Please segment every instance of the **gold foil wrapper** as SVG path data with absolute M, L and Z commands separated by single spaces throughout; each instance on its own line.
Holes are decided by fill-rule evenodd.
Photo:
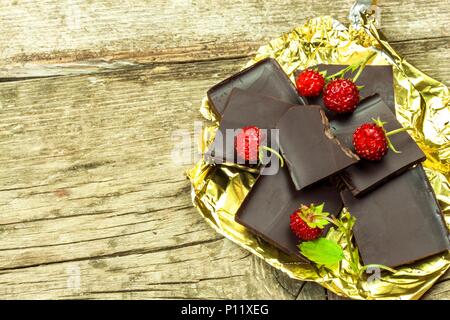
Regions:
M 377 53 L 371 64 L 390 64 L 394 66 L 394 85 L 397 118 L 405 126 L 411 126 L 415 129 L 411 134 L 427 156 L 424 167 L 445 215 L 447 224 L 450 224 L 450 126 L 447 122 L 450 117 L 450 111 L 448 107 L 449 92 L 446 86 L 419 71 L 398 55 L 384 38 L 379 34 L 369 16 L 363 15 L 361 29 L 348 28 L 330 17 L 319 17 L 311 20 L 265 45 L 259 49 L 256 55 L 245 67 L 267 57 L 274 57 L 293 81 L 294 70 L 303 69 L 320 63 L 333 64 L 351 64 L 375 52 Z M 192 201 L 207 222 L 218 232 L 295 279 L 306 281 L 313 281 L 339 295 L 355 299 L 419 299 L 450 266 L 450 256 L 449 252 L 409 265 L 397 268 L 395 273 L 383 272 L 378 276 L 365 275 L 361 276 L 353 270 L 348 262 L 352 255 L 359 261 L 358 248 L 348 247 L 343 234 L 333 229 L 326 237 L 336 239 L 344 249 L 345 259 L 335 269 L 319 268 L 311 264 L 291 262 L 289 257 L 256 236 L 234 221 L 235 213 L 256 180 L 258 172 L 251 172 L 238 167 L 221 165 L 209 165 L 202 160 L 187 172 L 192 184 Z M 210 127 L 206 128 L 200 146 L 200 151 L 204 152 L 209 144 L 216 128 L 217 122 Z M 207 120 L 217 121 L 216 116 L 204 98 L 200 111 Z M 341 216 L 350 225 L 354 222 L 344 208 Z

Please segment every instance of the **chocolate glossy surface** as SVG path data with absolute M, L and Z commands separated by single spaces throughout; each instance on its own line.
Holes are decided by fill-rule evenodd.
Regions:
M 293 105 L 270 97 L 252 93 L 239 89 L 233 89 L 231 94 L 225 111 L 220 122 L 218 131 L 223 140 L 220 140 L 217 135 L 206 156 L 215 163 L 229 162 L 233 163 L 239 160 L 235 154 L 234 145 L 234 136 L 227 135 L 227 130 L 240 129 L 247 126 L 255 126 L 261 129 L 269 130 L 275 128 L 277 122 L 284 113 L 290 109 Z M 267 132 L 266 138 L 266 144 L 270 144 L 270 132 Z
M 360 198 L 356 198 L 348 190 L 341 193 L 344 204 L 349 210 L 352 215 L 356 217 L 356 222 L 353 231 L 360 254 L 364 264 L 381 264 L 391 267 L 395 267 L 406 264 L 440 253 L 450 248 L 448 231 L 444 223 L 438 203 L 421 165 L 418 166 L 391 180 L 381 187 Z
M 243 225 L 262 238 L 289 255 L 301 256 L 297 247 L 299 241 L 290 230 L 290 215 L 298 209 L 302 203 L 308 205 L 312 203 L 316 204 L 325 203 L 324 210 L 333 215 L 338 215 L 342 208 L 342 202 L 338 192 L 334 185 L 326 181 L 300 191 L 296 190 L 293 185 L 287 168 L 283 166 L 276 175 L 261 175 L 241 206 L 236 216 L 236 221 Z
M 229 96 L 234 88 L 242 89 L 252 93 L 258 93 L 263 95 L 270 96 L 291 104 L 306 104 L 306 100 L 298 96 L 295 86 L 282 69 L 275 59 L 267 58 L 232 76 L 221 82 L 209 89 L 207 93 L 209 101 L 217 114 L 223 115 Z
M 318 182 L 330 176 L 338 173 L 348 167 L 357 163 L 359 159 L 337 139 L 332 134 L 329 129 L 327 118 L 319 106 L 298 106 L 290 108 L 280 119 L 276 127 L 279 129 L 279 142 L 281 151 L 289 169 L 294 185 L 298 191 L 310 185 Z
M 379 161 L 371 161 L 362 159 L 356 164 L 343 171 L 341 175 L 343 179 L 354 195 L 360 196 L 370 191 L 403 172 L 418 163 L 422 162 L 426 158 L 424 154 L 406 131 L 390 136 L 391 143 L 402 153 L 395 153 L 391 150 Z M 374 95 L 362 101 L 354 113 L 348 116 L 344 115 L 337 117 L 330 121 L 331 129 L 343 144 L 352 149 L 353 133 L 362 123 L 372 122 L 372 118 L 380 117 L 381 120 L 387 122 L 384 127 L 388 132 L 402 127 L 392 112 L 379 95 Z

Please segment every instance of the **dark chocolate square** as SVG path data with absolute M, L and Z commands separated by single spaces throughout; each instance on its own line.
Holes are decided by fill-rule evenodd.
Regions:
M 306 100 L 299 96 L 296 90 L 295 86 L 275 59 L 269 58 L 260 61 L 214 86 L 208 90 L 207 95 L 210 102 L 215 111 L 219 115 L 223 115 L 227 102 L 229 96 L 233 88 L 237 88 L 245 90 L 252 93 L 256 93 L 277 98 L 285 102 L 292 104 L 306 104 Z
M 341 192 L 342 201 L 352 215 L 356 217 L 356 221 L 353 231 L 360 254 L 364 264 L 380 264 L 390 267 L 395 267 L 417 261 L 442 252 L 450 248 L 449 236 L 437 200 L 421 165 L 420 164 L 388 182 L 383 186 L 360 198 L 355 198 L 349 190 Z
M 279 130 L 279 141 L 281 152 L 289 169 L 294 185 L 298 191 L 308 186 L 337 173 L 358 162 L 359 158 L 347 148 L 341 144 L 339 140 L 334 137 L 329 128 L 328 121 L 322 109 L 318 106 L 297 106 L 290 109 L 279 120 L 277 126 Z
M 402 132 L 389 137 L 395 148 L 402 153 L 395 153 L 391 150 L 379 161 L 372 161 L 361 159 L 358 163 L 342 172 L 341 176 L 347 185 L 355 196 L 360 196 L 368 192 L 381 185 L 393 177 L 400 174 L 409 168 L 425 160 L 426 156 L 407 132 Z M 354 113 L 350 115 L 342 115 L 330 121 L 330 126 L 334 133 L 348 148 L 352 148 L 353 132 L 362 124 L 368 122 L 372 122 L 372 118 L 380 117 L 381 120 L 386 122 L 385 127 L 386 131 L 391 131 L 402 127 L 390 109 L 378 95 L 374 95 L 362 101 Z
M 227 141 L 226 129 L 240 129 L 247 126 L 257 126 L 258 128 L 267 130 L 274 129 L 279 118 L 293 105 L 270 97 L 252 93 L 239 89 L 233 89 L 222 118 L 218 130 L 223 138 L 222 142 L 216 137 L 210 148 L 206 154 L 206 157 L 216 163 L 220 164 L 224 162 L 234 163 L 238 160 L 235 153 L 234 146 L 234 136 L 232 141 Z M 270 138 L 270 133 L 268 130 L 266 138 Z M 270 145 L 270 140 L 264 143 Z
M 393 70 L 391 65 L 366 65 L 355 83 L 359 86 L 364 86 L 360 90 L 360 96 L 361 100 L 378 93 L 395 115 L 395 98 L 394 93 Z M 316 66 L 319 71 L 327 71 L 327 75 L 331 75 L 347 67 L 347 65 L 320 64 Z M 322 96 L 316 97 L 307 97 L 308 104 L 320 105 L 325 111 L 328 118 L 331 119 L 338 116 L 324 107 Z M 347 78 L 353 78 L 356 72 L 349 72 L 344 76 Z M 300 70 L 295 73 L 297 75 L 302 71 Z
M 343 206 L 337 188 L 330 181 L 325 181 L 297 192 L 292 183 L 289 173 L 286 167 L 282 167 L 276 175 L 260 175 L 260 176 L 238 211 L 236 217 L 236 221 L 248 228 L 254 233 L 273 245 L 288 255 L 294 255 L 301 258 L 306 261 L 308 261 L 300 255 L 298 247 L 299 241 L 295 236 L 290 229 L 290 215 L 298 209 L 302 203 L 306 205 L 325 203 L 324 210 L 335 216 L 339 214 Z M 323 229 L 325 234 L 327 229 Z

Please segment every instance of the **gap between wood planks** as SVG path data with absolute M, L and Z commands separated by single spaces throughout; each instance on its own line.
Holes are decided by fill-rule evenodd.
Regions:
M 122 57 L 108 57 L 92 60 L 85 60 L 62 63 L 54 63 L 51 61 L 38 61 L 6 67 L 0 67 L 0 82 L 6 82 L 65 76 L 71 76 L 97 74 L 120 71 L 125 72 L 140 69 L 154 68 L 160 66 L 170 66 L 208 62 L 235 61 L 239 64 L 243 64 L 245 60 L 250 58 L 256 52 L 257 44 L 248 52 L 241 49 L 239 54 L 226 54 L 223 56 L 215 56 L 207 55 L 196 58 L 173 59 L 162 52 L 158 56 L 141 54 L 140 56 L 126 55 Z M 450 43 L 450 37 L 435 37 L 401 41 L 394 41 L 390 43 L 400 54 L 413 64 L 418 61 L 418 67 L 436 74 L 442 73 L 446 76 L 450 73 L 450 68 L 445 65 L 426 65 L 423 59 L 431 55 L 442 56 L 444 62 L 450 51 L 448 44 Z M 437 80 L 446 82 L 448 78 L 447 76 Z

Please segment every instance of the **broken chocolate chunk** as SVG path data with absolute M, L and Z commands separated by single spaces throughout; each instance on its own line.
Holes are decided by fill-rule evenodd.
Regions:
M 237 156 L 234 146 L 234 139 L 239 129 L 250 126 L 256 126 L 264 132 L 265 139 L 262 143 L 273 147 L 277 145 L 272 143 L 272 135 L 270 129 L 274 129 L 279 118 L 288 110 L 292 107 L 292 104 L 286 103 L 277 99 L 257 94 L 252 93 L 239 89 L 233 89 L 228 102 L 213 143 L 206 154 L 206 158 L 217 164 L 225 162 L 230 163 L 237 163 L 241 161 Z
M 290 228 L 290 215 L 294 212 L 302 205 L 319 204 L 324 203 L 324 210 L 335 216 L 339 214 L 342 208 L 342 203 L 337 189 L 332 183 L 327 180 L 321 182 L 313 186 L 305 188 L 300 191 L 296 190 L 293 185 L 287 168 L 283 167 L 274 175 L 266 175 L 262 173 L 239 209 L 236 215 L 236 221 L 249 229 L 254 233 L 281 250 L 288 255 L 294 255 L 305 261 L 309 261 L 300 255 L 299 250 L 297 246 L 300 242 L 292 232 Z M 328 229 L 324 228 L 323 235 Z
M 219 115 L 223 115 L 229 97 L 233 88 L 239 88 L 251 93 L 256 93 L 276 98 L 287 103 L 294 104 L 306 104 L 306 100 L 298 95 L 295 86 L 275 59 L 270 58 L 266 58 L 243 70 L 223 81 L 217 84 L 208 90 L 207 95 L 210 102 L 215 111 Z
M 327 119 L 323 111 L 319 106 L 294 106 L 281 117 L 277 125 L 279 132 L 279 141 L 281 152 L 287 164 L 294 184 L 297 190 L 300 190 L 323 179 L 340 172 L 348 167 L 357 163 L 360 158 L 344 145 L 331 133 Z
M 349 188 L 355 196 L 360 196 L 372 190 L 416 164 L 425 160 L 426 156 L 407 132 L 401 132 L 389 137 L 392 143 L 401 153 L 396 153 L 391 150 L 379 161 L 371 161 L 363 159 L 353 166 L 348 168 L 342 172 L 341 176 Z M 395 116 L 384 102 L 379 95 L 374 95 L 362 101 L 357 109 L 353 114 L 337 117 L 329 122 L 333 132 L 345 146 L 352 149 L 353 143 L 353 132 L 363 123 L 373 122 L 373 119 L 379 118 L 386 123 L 384 127 L 387 132 L 397 129 L 402 128 L 401 124 L 397 121 Z
M 355 198 L 349 190 L 343 191 L 341 197 L 350 214 L 356 217 L 356 221 L 353 231 L 360 254 L 364 264 L 380 264 L 390 267 L 395 267 L 417 261 L 450 249 L 449 235 L 438 202 L 421 165 L 420 164 L 388 182 L 381 187 L 360 198 Z

